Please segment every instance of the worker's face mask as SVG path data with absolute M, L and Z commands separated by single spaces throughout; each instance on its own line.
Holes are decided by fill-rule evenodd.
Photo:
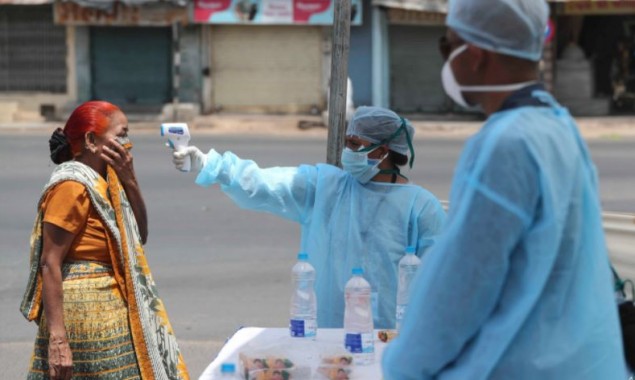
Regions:
M 372 159 L 368 158 L 368 154 L 377 149 L 380 145 L 372 145 L 366 148 L 362 147 L 357 152 L 347 147 L 343 150 L 341 158 L 343 169 L 348 172 L 362 184 L 366 184 L 367 183 L 380 172 L 379 165 L 388 155 L 388 153 L 379 159 Z
M 460 54 L 467 50 L 468 45 L 462 45 L 451 53 L 444 65 L 442 71 L 442 83 L 445 91 L 448 96 L 456 103 L 460 106 L 467 108 L 469 106 L 462 93 L 461 87 L 457 81 L 452 69 L 451 62 Z
M 485 85 L 461 86 L 457 81 L 451 66 L 451 62 L 458 56 L 468 49 L 468 45 L 464 44 L 453 51 L 448 58 L 442 69 L 442 84 L 447 95 L 460 106 L 467 108 L 471 107 L 464 97 L 462 92 L 506 92 L 519 90 L 529 85 L 536 83 L 538 81 L 532 81 L 502 85 Z

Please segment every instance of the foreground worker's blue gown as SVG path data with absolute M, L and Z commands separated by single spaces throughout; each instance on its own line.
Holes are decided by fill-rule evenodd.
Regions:
M 363 185 L 348 173 L 334 166 L 323 164 L 314 166 L 259 168 L 255 162 L 241 159 L 229 151 L 220 155 L 213 149 L 207 154 L 207 163 L 197 177 L 197 184 L 206 186 L 217 183 L 242 208 L 269 212 L 299 223 L 302 228 L 302 249 L 309 254 L 309 260 L 316 270 L 316 291 L 318 307 L 318 326 L 322 328 L 343 327 L 344 307 L 344 289 L 354 267 L 362 267 L 366 278 L 372 286 L 375 307 L 374 319 L 376 328 L 394 328 L 396 307 L 397 265 L 407 246 L 415 246 L 420 257 L 433 243 L 441 229 L 445 216 L 442 206 L 431 193 L 416 185 L 372 182 Z
M 448 220 L 443 234 L 425 257 L 412 289 L 410 304 L 399 336 L 387 347 L 383 360 L 384 379 L 532 379 L 626 379 L 621 337 L 602 225 L 596 171 L 583 141 L 571 116 L 545 91 L 530 88 L 513 95 L 503 110 L 490 116 L 481 131 L 468 141 L 454 176 Z

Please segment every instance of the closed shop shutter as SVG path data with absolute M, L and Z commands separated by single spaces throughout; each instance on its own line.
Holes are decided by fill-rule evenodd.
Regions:
M 38 6 L 27 6 L 5 5 L 0 7 L 0 92 L 38 92 L 65 93 L 67 85 L 66 49 L 66 34 L 65 27 L 53 25 L 52 7 L 48 5 Z
M 321 27 L 299 26 L 271 26 L 215 26 L 211 28 L 211 44 L 212 98 L 216 109 L 239 111 L 272 112 L 308 112 L 312 107 L 321 105 L 323 96 L 321 89 L 322 66 Z
M 92 69 L 91 74 L 93 98 L 110 101 L 129 111 L 155 111 L 171 100 L 172 86 L 172 54 L 171 29 L 162 27 L 92 27 L 90 35 Z
M 440 26 L 419 26 L 391 25 L 389 28 L 390 60 L 391 107 L 400 112 L 447 112 L 451 105 L 444 92 L 441 79 L 441 72 L 444 62 L 438 50 L 438 39 L 445 34 L 445 28 Z

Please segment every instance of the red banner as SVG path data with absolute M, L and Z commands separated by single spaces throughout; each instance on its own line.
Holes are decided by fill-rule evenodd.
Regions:
M 219 12 L 227 11 L 232 3 L 232 0 L 195 0 L 194 15 L 194 20 L 206 20 L 210 19 L 213 14 Z
M 635 1 L 631 0 L 622 0 L 618 1 L 612 0 L 607 1 L 605 0 L 600 0 L 596 1 L 574 1 L 564 3 L 564 13 L 567 14 L 578 15 L 593 14 L 631 14 L 635 13 Z
M 329 9 L 331 5 L 331 0 L 294 0 L 294 22 L 308 22 L 310 18 L 313 14 L 321 13 Z
M 303 24 L 318 25 L 332 25 L 333 21 L 335 8 L 338 0 L 194 0 L 193 21 L 198 23 L 221 24 L 248 24 L 281 25 Z M 362 0 L 351 0 L 352 25 L 361 25 L 362 17 Z

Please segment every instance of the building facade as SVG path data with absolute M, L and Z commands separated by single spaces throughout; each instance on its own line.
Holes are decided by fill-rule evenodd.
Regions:
M 594 115 L 627 114 L 635 113 L 635 1 L 630 0 L 608 1 L 570 1 L 556 0 L 550 2 L 551 10 L 551 20 L 554 30 L 550 45 L 553 90 L 557 98 L 576 115 Z
M 52 5 L 50 1 L 21 1 L 19 5 L 4 1 L 0 3 L 0 76 L 0 121 L 4 122 L 41 120 L 52 115 L 56 109 L 74 97 L 75 82 L 69 74 L 69 58 L 74 52 L 68 47 L 72 32 L 62 26 L 58 26 L 53 23 Z
M 334 0 L 131 0 L 106 2 L 98 0 L 0 0 L 0 121 L 6 122 L 63 118 L 79 103 L 92 99 L 107 99 L 119 105 L 128 113 L 173 118 L 187 118 L 200 113 L 231 112 L 318 114 L 325 109 L 330 70 Z M 443 35 L 447 0 L 352 0 L 352 14 L 349 67 L 355 105 L 373 105 L 391 108 L 400 113 L 442 114 L 463 112 L 444 94 L 440 74 L 444 63 L 438 51 L 438 39 Z M 555 1 L 550 1 L 551 14 L 541 74 L 549 89 L 576 114 L 635 113 L 635 0 L 599 1 Z

